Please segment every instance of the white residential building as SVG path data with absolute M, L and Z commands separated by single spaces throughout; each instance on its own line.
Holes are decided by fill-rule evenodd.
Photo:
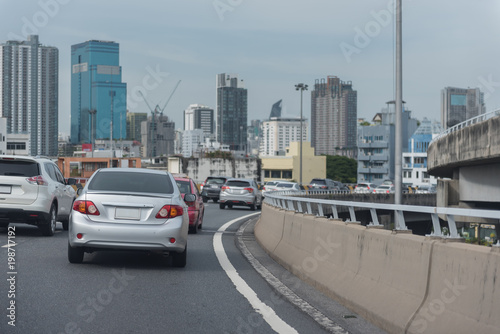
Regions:
M 412 186 L 433 185 L 437 185 L 437 179 L 427 173 L 427 150 L 432 139 L 441 133 L 442 129 L 439 123 L 435 122 L 434 123 L 425 118 L 421 123 L 421 124 L 408 141 L 408 152 L 403 152 L 403 184 L 414 185 Z
M 262 140 L 260 145 L 259 156 L 284 156 L 286 152 L 286 147 L 289 147 L 291 142 L 300 142 L 300 117 L 295 118 L 271 117 L 269 120 L 262 123 Z M 307 131 L 308 125 L 306 119 L 303 119 L 302 126 L 302 140 L 303 142 L 307 141 Z
M 201 148 L 204 141 L 204 133 L 202 129 L 196 129 L 192 130 L 188 130 L 183 132 L 182 137 L 182 155 L 185 157 L 190 157 L 194 156 L 196 152 L 199 152 Z

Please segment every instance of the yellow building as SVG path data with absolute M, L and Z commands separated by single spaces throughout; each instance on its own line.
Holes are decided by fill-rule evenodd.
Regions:
M 286 156 L 261 157 L 264 182 L 277 179 L 281 179 L 298 182 L 300 181 L 300 142 L 292 142 L 289 147 L 286 148 Z M 310 142 L 303 142 L 302 153 L 302 184 L 308 184 L 314 178 L 326 178 L 326 156 L 314 156 L 314 148 L 310 147 Z

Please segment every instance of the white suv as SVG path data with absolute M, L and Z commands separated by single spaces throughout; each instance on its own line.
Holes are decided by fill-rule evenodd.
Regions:
M 63 175 L 56 164 L 48 158 L 0 155 L 0 227 L 6 227 L 10 223 L 24 223 L 38 226 L 43 235 L 51 236 L 55 233 L 56 221 L 62 221 L 64 231 L 68 229 L 68 223 L 76 193 L 72 186 L 67 185 Z

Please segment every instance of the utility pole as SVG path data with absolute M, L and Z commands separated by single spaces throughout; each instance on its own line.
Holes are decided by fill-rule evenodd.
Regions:
M 299 162 L 300 166 L 299 169 L 300 170 L 299 175 L 299 184 L 302 185 L 302 162 L 303 158 L 302 154 L 303 148 L 302 150 L 303 142 L 303 91 L 308 89 L 308 85 L 301 83 L 300 83 L 296 85 L 295 84 L 296 90 L 300 90 L 300 94 L 301 98 L 300 101 L 300 147 Z
M 94 147 L 95 143 L 95 115 L 97 111 L 96 109 L 91 109 L 90 108 L 89 113 L 91 117 L 91 136 L 90 141 L 92 146 L 91 150 L 91 157 L 93 158 Z
M 396 96 L 395 139 L 395 204 L 402 204 L 402 108 L 403 104 L 402 93 L 402 0 L 397 0 L 396 3 Z
M 111 118 L 110 127 L 110 145 L 111 157 L 113 157 L 113 126 L 114 108 L 114 101 L 115 91 L 111 90 L 109 93 L 109 94 L 111 98 L 111 105 L 110 114 Z

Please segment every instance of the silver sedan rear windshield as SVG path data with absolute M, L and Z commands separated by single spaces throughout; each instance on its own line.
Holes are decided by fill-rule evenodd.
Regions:
M 130 192 L 150 193 L 171 194 L 175 191 L 169 177 L 165 174 L 142 173 L 126 172 L 101 172 L 94 176 L 87 188 L 92 191 L 107 191 Z

